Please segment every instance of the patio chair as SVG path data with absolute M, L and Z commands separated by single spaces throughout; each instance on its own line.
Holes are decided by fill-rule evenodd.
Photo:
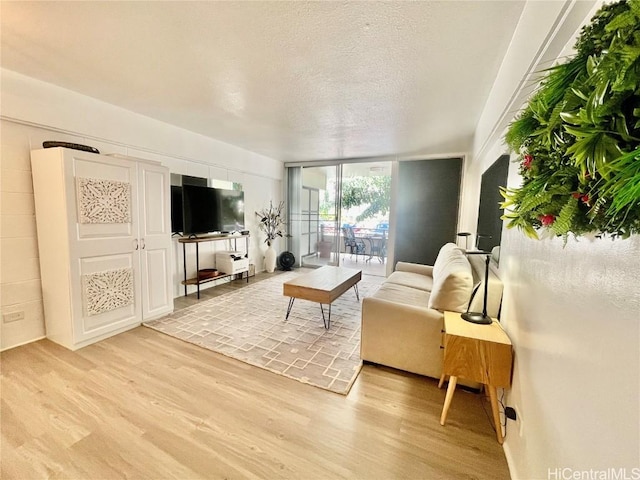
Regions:
M 384 263 L 386 255 L 386 246 L 387 240 L 386 235 L 386 231 L 383 230 L 381 236 L 377 236 L 369 237 L 370 245 L 370 252 L 369 256 L 366 261 L 371 260 L 374 256 L 377 257 L 380 263 Z
M 352 227 L 343 227 L 342 229 L 344 242 L 345 246 L 345 254 L 348 250 L 351 256 L 356 255 L 356 264 L 358 260 L 358 255 L 364 255 L 366 250 L 365 244 L 363 240 L 356 237 Z

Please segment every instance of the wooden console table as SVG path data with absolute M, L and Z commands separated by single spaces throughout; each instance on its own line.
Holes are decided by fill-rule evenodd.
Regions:
M 187 296 L 187 285 L 196 285 L 197 289 L 197 298 L 200 299 L 200 284 L 209 282 L 223 278 L 230 277 L 235 274 L 223 274 L 206 278 L 199 278 L 199 244 L 205 242 L 213 242 L 227 240 L 234 240 L 234 250 L 237 250 L 237 239 L 245 239 L 245 256 L 248 257 L 249 247 L 249 241 L 250 235 L 213 234 L 192 238 L 183 237 L 178 239 L 178 242 L 183 244 L 183 262 L 184 280 L 181 282 L 184 286 L 184 295 Z M 196 278 L 187 278 L 186 244 L 195 244 L 196 250 Z M 249 280 L 249 273 L 247 270 L 247 283 Z
M 511 383 L 512 359 L 512 345 L 509 338 L 502 328 L 498 321 L 494 319 L 492 324 L 488 325 L 473 324 L 462 319 L 460 313 L 445 311 L 444 316 L 444 358 L 443 371 L 438 387 L 442 387 L 446 374 L 450 376 L 440 423 L 445 425 L 447 415 L 454 393 L 458 377 L 484 384 L 489 393 L 498 443 L 503 444 L 503 438 L 498 406 L 496 387 L 509 388 Z

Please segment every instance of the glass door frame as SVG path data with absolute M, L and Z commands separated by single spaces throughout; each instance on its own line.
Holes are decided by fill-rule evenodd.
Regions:
M 296 266 L 315 268 L 325 265 L 339 265 L 341 240 L 340 231 L 341 193 L 341 184 L 342 166 L 336 163 L 328 165 L 297 165 L 293 167 L 288 167 L 286 176 L 287 186 L 287 212 L 289 228 L 288 248 L 294 255 L 296 259 Z M 326 221 L 320 211 L 321 199 L 321 194 L 324 190 L 312 185 L 304 185 L 304 169 L 323 168 L 335 167 L 335 180 L 333 190 L 334 203 L 332 207 L 331 221 L 333 228 L 333 238 L 328 260 L 324 260 L 324 254 L 319 245 L 323 238 L 323 227 Z M 317 205 L 313 205 L 315 191 L 317 198 Z M 314 261 L 305 262 L 305 259 L 313 259 Z M 328 182 L 324 184 L 328 188 Z
M 321 167 L 336 167 L 335 196 L 335 208 L 334 229 L 336 233 L 331 255 L 335 260 L 327 264 L 337 266 L 341 264 L 341 252 L 343 241 L 341 228 L 342 224 L 342 214 L 343 166 L 347 164 L 389 162 L 391 166 L 391 203 L 389 213 L 389 225 L 395 225 L 395 208 L 397 188 L 397 175 L 398 161 L 397 157 L 379 157 L 375 158 L 348 159 L 324 161 L 294 162 L 288 162 L 284 164 L 285 170 L 284 180 L 285 184 L 285 198 L 290 237 L 287 240 L 288 251 L 292 251 L 296 259 L 296 267 L 302 266 L 300 243 L 301 200 L 300 195 L 302 188 L 302 174 L 303 168 Z M 391 227 L 387 235 L 386 273 L 389 274 L 393 263 L 395 235 Z M 318 267 L 322 265 L 314 265 Z
M 330 263 L 330 265 L 340 266 L 341 261 L 340 257 L 341 243 L 341 228 L 342 220 L 341 216 L 342 210 L 342 175 L 343 173 L 342 164 L 336 164 L 335 190 L 334 193 L 335 197 L 334 208 L 334 242 L 332 246 L 331 253 L 332 257 L 335 258 L 335 262 Z

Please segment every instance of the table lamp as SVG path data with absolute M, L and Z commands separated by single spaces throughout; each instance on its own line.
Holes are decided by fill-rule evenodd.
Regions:
M 456 236 L 461 237 L 465 239 L 465 249 L 466 251 L 469 247 L 468 242 L 469 242 L 469 238 L 472 234 L 469 232 L 458 232 Z
M 482 313 L 478 312 L 470 312 L 469 309 L 474 296 L 477 292 L 477 288 L 473 293 L 467 312 L 462 314 L 461 318 L 469 322 L 477 324 L 491 324 L 493 320 L 487 314 L 488 283 L 491 252 L 479 251 L 466 251 L 467 255 L 486 255 L 485 268 L 484 293 L 483 304 L 483 309 Z
M 478 233 L 476 236 L 476 244 L 475 246 L 476 250 L 481 250 L 480 242 L 484 239 L 492 239 L 492 237 L 493 236 L 489 235 Z

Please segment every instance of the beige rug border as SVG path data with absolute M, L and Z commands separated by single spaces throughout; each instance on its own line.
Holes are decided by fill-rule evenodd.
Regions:
M 171 335 L 143 322 L 143 326 L 180 341 L 215 354 L 221 355 L 231 359 L 274 374 L 285 377 L 292 380 L 326 391 L 336 394 L 347 396 L 360 373 L 363 366 L 363 362 L 361 358 L 359 363 L 351 380 L 346 387 L 344 392 L 340 392 L 330 387 L 323 387 L 304 380 L 262 365 L 258 365 L 255 363 L 237 358 L 226 353 L 213 350 L 197 343 Z
M 143 322 L 142 325 L 155 331 L 190 345 L 192 345 L 215 354 L 223 355 L 228 358 L 269 372 L 273 374 L 279 375 L 316 388 L 336 394 L 347 396 L 351 390 L 361 371 L 363 366 L 362 357 L 354 369 L 354 373 L 344 390 L 340 391 L 330 386 L 324 387 L 311 382 L 274 369 L 264 365 L 261 365 L 251 361 L 238 358 L 230 354 L 223 352 L 214 350 L 202 344 L 172 335 L 154 326 L 149 324 L 162 319 L 163 317 Z M 205 300 L 204 304 L 223 297 L 237 293 L 237 291 L 231 291 L 210 299 Z M 184 308 L 189 308 L 200 304 L 196 303 Z

